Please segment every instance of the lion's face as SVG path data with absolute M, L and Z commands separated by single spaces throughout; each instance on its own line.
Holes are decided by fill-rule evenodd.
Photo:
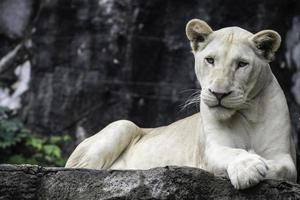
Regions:
M 195 51 L 195 69 L 197 77 L 200 82 L 202 88 L 201 95 L 201 100 L 211 108 L 220 118 L 227 118 L 234 114 L 235 111 L 246 107 L 249 100 L 249 94 L 261 71 L 268 63 L 260 58 L 255 53 L 251 47 L 247 38 L 250 33 L 237 28 L 229 28 L 215 32 L 211 35 L 212 39 L 201 51 Z
M 192 20 L 187 27 L 187 34 L 191 42 L 195 59 L 195 67 L 196 75 L 202 87 L 201 95 L 201 99 L 215 115 L 215 116 L 221 120 L 229 119 L 236 111 L 247 107 L 251 102 L 251 98 L 255 97 L 263 87 L 269 79 L 270 75 L 269 62 L 274 53 L 280 45 L 276 43 L 276 48 L 270 43 L 275 41 L 280 43 L 280 36 L 273 31 L 266 32 L 262 39 L 261 32 L 255 35 L 243 29 L 236 27 L 225 28 L 213 32 L 205 22 L 196 20 Z M 271 38 L 272 35 L 277 38 Z

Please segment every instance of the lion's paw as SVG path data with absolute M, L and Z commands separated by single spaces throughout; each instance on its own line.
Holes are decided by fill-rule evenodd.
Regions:
M 227 172 L 231 182 L 233 186 L 237 189 L 245 189 L 253 186 L 257 184 L 262 180 L 264 179 L 266 175 L 269 168 L 262 158 L 260 156 L 253 154 L 249 154 L 247 155 L 241 155 L 234 160 L 233 162 L 228 165 Z

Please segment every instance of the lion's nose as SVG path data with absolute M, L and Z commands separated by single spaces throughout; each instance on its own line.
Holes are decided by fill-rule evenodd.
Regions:
M 231 91 L 226 93 L 222 93 L 213 91 L 210 89 L 209 88 L 209 92 L 213 94 L 217 99 L 219 101 L 220 101 L 225 97 L 231 94 L 233 92 Z

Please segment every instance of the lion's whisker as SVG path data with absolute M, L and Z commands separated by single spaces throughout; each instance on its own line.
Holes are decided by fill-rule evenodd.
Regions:
M 188 98 L 181 106 L 181 111 L 185 109 L 189 106 L 191 106 L 191 105 L 200 103 L 200 101 L 201 89 L 198 89 L 197 91 L 191 94 Z

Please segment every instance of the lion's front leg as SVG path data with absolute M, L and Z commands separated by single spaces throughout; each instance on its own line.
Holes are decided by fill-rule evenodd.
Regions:
M 251 187 L 255 185 L 261 181 L 265 178 L 268 172 L 269 168 L 267 164 L 262 157 L 253 153 L 246 152 L 246 150 L 217 145 L 215 143 L 214 147 L 208 147 L 206 150 L 207 166 L 209 171 L 211 171 L 217 175 L 223 175 L 227 176 L 230 180 L 233 186 L 237 189 L 243 189 Z

